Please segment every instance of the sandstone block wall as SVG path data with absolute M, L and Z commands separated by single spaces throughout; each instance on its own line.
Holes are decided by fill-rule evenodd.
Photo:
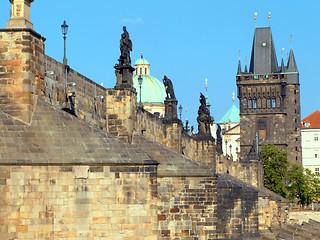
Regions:
M 43 38 L 32 30 L 19 31 L 7 29 L 2 29 L 0 32 L 0 104 L 1 110 L 18 119 L 30 124 L 35 102 L 36 93 L 39 88 L 40 79 L 43 79 L 44 53 L 44 38 Z
M 252 187 L 248 187 L 248 185 L 244 184 L 240 181 L 230 178 L 227 176 L 219 175 L 218 180 L 218 189 L 217 198 L 218 202 L 217 207 L 217 215 L 218 219 L 217 228 L 217 239 L 259 239 L 258 200 L 258 191 Z
M 97 239 L 132 240 L 157 239 L 157 185 L 156 166 L 0 166 L 0 239 L 23 239 L 27 240 L 42 239 L 77 239 L 90 240 Z
M 161 144 L 166 145 L 166 143 L 164 133 L 164 129 L 165 127 L 161 118 L 159 118 L 144 109 L 139 109 L 137 112 L 137 118 L 136 129 L 137 133 L 138 133 L 146 137 L 151 140 L 155 141 Z
M 253 186 L 259 189 L 264 187 L 264 178 L 263 163 L 259 161 L 244 162 L 240 162 L 229 160 L 225 157 L 225 156 L 221 155 L 220 156 L 216 156 L 217 158 L 217 172 L 223 174 L 229 174 L 247 183 L 248 184 Z
M 274 196 L 277 194 L 272 193 L 267 195 L 262 193 L 260 193 L 259 200 L 259 229 L 260 231 L 269 230 L 278 230 L 286 224 L 288 219 L 288 215 L 289 209 L 287 200 L 282 198 L 279 196 Z
M 67 90 L 70 97 L 66 98 L 66 75 L 65 66 L 61 63 L 45 55 L 45 60 L 44 64 L 45 68 L 45 77 L 41 84 L 41 96 L 53 105 L 72 110 L 78 118 L 85 120 L 85 121 L 102 129 L 106 129 L 106 89 L 100 85 L 91 80 L 70 68 L 68 74 L 68 86 Z M 72 83 L 77 84 L 74 87 Z M 51 72 L 55 73 L 52 76 Z
M 158 203 L 159 239 L 163 240 L 176 239 L 215 239 L 217 220 L 217 183 L 215 177 L 208 178 L 202 177 L 164 177 L 158 179 Z
M 137 95 L 134 90 L 121 90 L 107 89 L 107 129 L 108 133 L 112 134 L 128 142 L 132 142 L 133 131 L 135 130 L 136 124 L 136 99 Z
M 207 166 L 214 171 L 216 171 L 216 159 L 215 142 L 212 140 L 199 140 L 192 137 L 186 134 L 182 134 L 182 153 L 187 157 L 194 160 Z

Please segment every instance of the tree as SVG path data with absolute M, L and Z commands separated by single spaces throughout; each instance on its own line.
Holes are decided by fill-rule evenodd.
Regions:
M 263 147 L 262 151 L 264 163 L 263 162 L 264 174 L 264 186 L 270 190 L 286 198 L 287 194 L 286 188 L 284 182 L 284 178 L 285 178 L 288 166 L 287 156 L 287 152 L 280 149 L 274 145 L 267 145 Z
M 287 180 L 288 184 L 287 188 L 289 192 L 289 199 L 294 200 L 296 197 L 301 205 L 307 205 L 315 201 L 319 201 L 320 193 L 320 179 L 312 173 L 309 169 L 305 169 L 299 165 L 295 164 L 291 165 L 287 175 Z

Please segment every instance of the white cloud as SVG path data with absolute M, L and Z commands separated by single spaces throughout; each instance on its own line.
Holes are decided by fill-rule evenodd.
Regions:
M 142 18 L 140 17 L 139 17 L 135 19 L 125 19 L 127 18 L 121 19 L 122 24 L 123 23 L 128 24 L 135 24 L 133 25 L 138 24 L 142 24 L 144 23 Z

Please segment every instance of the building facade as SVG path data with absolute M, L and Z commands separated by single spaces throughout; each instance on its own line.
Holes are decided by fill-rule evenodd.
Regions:
M 235 104 L 233 99 L 233 103 L 230 108 L 225 114 L 225 115 L 216 123 L 219 124 L 221 128 L 222 146 L 223 155 L 226 156 L 234 161 L 238 161 L 238 154 L 241 152 L 240 147 L 240 124 L 239 109 Z
M 302 127 L 301 131 L 302 143 L 302 163 L 303 167 L 309 169 L 309 170 L 317 175 L 320 175 L 320 143 L 319 139 L 320 135 L 320 111 L 317 110 L 302 120 Z
M 239 60 L 238 72 L 236 78 L 237 88 L 240 105 L 240 137 L 241 159 L 246 159 L 249 153 L 257 151 L 260 152 L 263 145 L 269 144 L 273 144 L 288 152 L 288 162 L 301 164 L 302 160 L 301 147 L 300 96 L 299 74 L 292 49 L 291 49 L 286 67 L 282 59 L 280 67 L 278 64 L 274 44 L 270 27 L 255 28 L 255 30 L 249 71 L 241 72 L 241 65 Z

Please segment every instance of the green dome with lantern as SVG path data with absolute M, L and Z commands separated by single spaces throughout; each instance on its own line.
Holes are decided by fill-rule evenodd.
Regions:
M 163 104 L 166 96 L 166 90 L 163 83 L 154 77 L 150 75 L 150 66 L 149 62 L 145 59 L 143 57 L 143 53 L 141 53 L 141 58 L 136 61 L 134 67 L 135 67 L 135 71 L 133 79 L 133 85 L 136 89 L 137 93 L 137 101 L 139 104 L 140 100 L 140 86 L 138 80 L 140 76 L 142 78 L 141 93 L 141 100 L 142 104 L 164 105 Z

